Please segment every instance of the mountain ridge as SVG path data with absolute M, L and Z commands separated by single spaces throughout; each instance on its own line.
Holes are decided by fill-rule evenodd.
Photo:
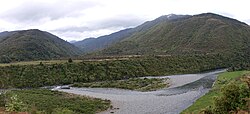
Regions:
M 141 31 L 136 33 L 129 37 L 109 47 L 97 52 L 98 55 L 132 55 L 155 54 L 175 54 L 179 55 L 188 54 L 203 54 L 214 53 L 235 52 L 242 49 L 250 44 L 250 27 L 245 23 L 239 21 L 235 19 L 233 19 L 216 14 L 210 13 L 205 13 L 203 14 L 195 15 L 177 19 L 173 21 L 163 21 L 159 23 L 145 31 Z
M 175 20 L 181 18 L 187 17 L 190 15 L 179 15 L 171 14 L 169 15 L 164 15 L 157 18 L 151 21 L 147 21 L 140 25 L 134 28 L 129 28 L 112 33 L 108 35 L 101 36 L 97 38 L 88 38 L 81 41 L 80 41 L 73 43 L 76 46 L 80 48 L 86 53 L 87 53 L 104 49 L 104 48 L 109 47 L 109 46 L 121 41 L 122 40 L 126 38 L 131 36 L 132 35 L 137 32 L 144 31 L 158 23 L 165 21 L 170 21 Z
M 1 57 L 0 58 L 6 58 L 6 57 L 12 61 L 36 60 L 53 59 L 53 58 L 68 57 L 75 56 L 81 54 L 81 52 L 78 48 L 71 44 L 48 32 L 37 30 L 39 29 L 32 29 L 28 30 L 23 30 L 8 32 L 0 33 L 1 34 L 0 45 L 0 53 Z

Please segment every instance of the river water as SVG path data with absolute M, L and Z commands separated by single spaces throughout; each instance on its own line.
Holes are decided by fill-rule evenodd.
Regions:
M 112 113 L 119 114 L 177 114 L 191 105 L 193 102 L 206 93 L 207 93 L 212 86 L 218 74 L 227 71 L 224 69 L 204 73 L 196 74 L 174 75 L 170 76 L 148 77 L 146 78 L 170 78 L 171 87 L 165 88 L 156 91 L 146 92 L 141 92 L 128 90 L 108 88 L 81 88 L 61 89 L 57 89 L 57 90 L 66 92 L 71 93 L 82 95 L 98 98 L 111 100 L 113 108 L 106 111 L 99 113 L 102 114 L 108 114 Z

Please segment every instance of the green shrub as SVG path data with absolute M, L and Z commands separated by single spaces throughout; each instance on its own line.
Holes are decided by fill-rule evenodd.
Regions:
M 227 113 L 231 111 L 237 111 L 239 109 L 246 109 L 246 101 L 244 99 L 249 97 L 250 93 L 248 86 L 245 84 L 240 84 L 239 82 L 235 82 L 235 81 L 228 84 L 223 87 L 222 87 L 221 91 L 222 95 L 217 97 L 215 97 L 215 100 L 213 110 L 214 113 L 222 114 Z
M 73 61 L 70 57 L 68 60 L 69 63 L 72 63 Z
M 30 90 L 16 90 L 8 91 L 5 95 L 6 103 L 4 103 L 4 106 L 0 106 L 0 108 L 4 107 L 8 110 L 6 111 L 17 112 L 29 112 L 33 114 L 94 114 L 94 113 L 108 109 L 110 105 L 110 101 L 87 97 L 56 91 L 47 90 L 43 89 L 32 89 Z
M 4 107 L 5 105 L 5 98 L 4 94 L 0 94 L 0 107 Z
M 23 103 L 20 99 L 16 94 L 14 94 L 12 95 L 11 96 L 9 100 L 8 98 L 5 106 L 6 108 L 6 111 L 13 112 L 27 111 L 27 105 Z
M 57 108 L 53 110 L 52 114 L 74 114 L 74 112 L 68 109 L 62 108 Z

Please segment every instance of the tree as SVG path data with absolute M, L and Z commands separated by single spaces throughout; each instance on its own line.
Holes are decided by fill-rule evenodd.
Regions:
M 72 63 L 73 61 L 70 57 L 68 60 L 69 63 Z
M 5 55 L 4 55 L 0 57 L 0 63 L 10 63 L 11 61 L 10 57 L 9 57 Z

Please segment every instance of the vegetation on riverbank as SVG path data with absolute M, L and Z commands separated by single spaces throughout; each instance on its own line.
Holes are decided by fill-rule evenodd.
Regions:
M 247 83 L 241 80 L 244 79 L 242 80 L 246 79 L 244 78 L 249 75 L 250 71 L 236 71 L 234 72 L 227 72 L 219 75 L 212 89 L 205 95 L 200 98 L 191 106 L 182 112 L 183 114 L 187 114 L 191 113 L 198 114 L 202 112 L 207 114 L 214 113 L 229 113 L 229 111 L 246 110 L 247 106 L 246 101 L 244 101 L 248 96 L 248 100 L 250 96 L 250 91 L 248 86 L 247 88 Z
M 110 106 L 110 101 L 87 97 L 61 92 L 42 89 L 33 89 L 31 90 L 13 90 L 0 95 L 0 108 L 5 109 L 6 112 L 26 112 L 38 114 L 90 114 L 94 114 L 101 111 L 108 109 Z
M 152 91 L 166 87 L 170 86 L 169 85 L 168 81 L 167 83 L 168 78 L 164 78 L 160 79 L 152 78 L 151 79 L 147 78 L 133 78 L 131 79 L 124 80 L 108 81 L 97 82 L 87 83 L 76 83 L 71 86 L 76 87 L 82 87 L 99 88 L 117 88 L 133 90 L 142 91 Z
M 0 67 L 15 66 L 21 66 L 34 65 L 38 65 L 43 64 L 43 65 L 58 64 L 63 64 L 68 62 L 69 61 L 65 59 L 63 60 L 47 60 L 33 61 L 25 61 L 19 62 L 5 63 L 0 63 Z M 82 60 L 74 60 L 75 64 L 76 63 L 82 62 Z
M 221 68 L 230 66 L 225 61 L 229 61 L 221 55 L 196 55 L 192 56 L 180 56 L 158 57 L 151 57 L 131 58 L 128 60 L 99 61 L 90 61 L 66 63 L 46 64 L 42 63 L 38 65 L 13 65 L 0 68 L 0 88 L 27 88 L 47 86 L 54 85 L 60 85 L 71 84 L 77 82 L 91 82 L 113 80 L 119 80 L 132 78 L 144 76 L 153 76 L 179 74 L 191 73 L 195 73 L 213 69 Z

